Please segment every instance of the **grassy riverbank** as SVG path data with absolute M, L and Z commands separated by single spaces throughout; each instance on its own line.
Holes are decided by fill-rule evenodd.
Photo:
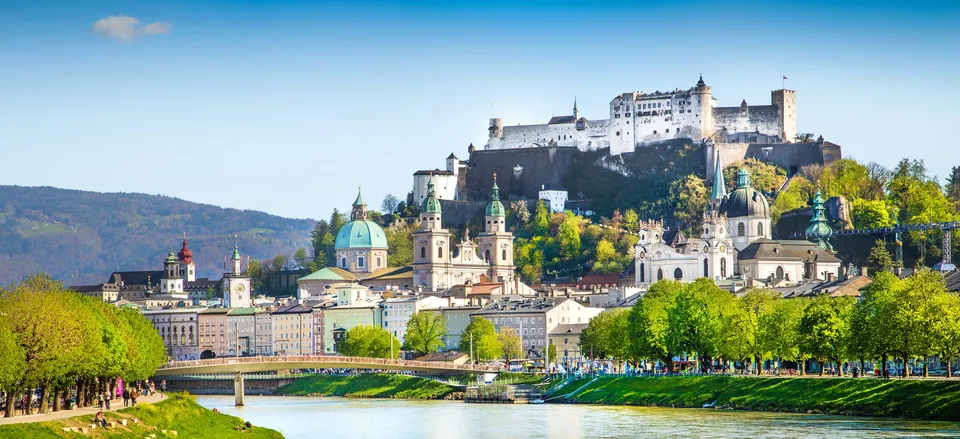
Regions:
M 336 396 L 382 398 L 423 399 L 443 399 L 457 390 L 451 386 L 424 378 L 393 374 L 361 374 L 353 376 L 343 376 L 317 375 L 306 377 L 278 389 L 273 395 L 310 396 Z
M 93 415 L 88 415 L 46 422 L 0 425 L 0 439 L 54 439 L 83 437 L 113 439 L 142 438 L 155 434 L 157 439 L 170 438 L 211 439 L 229 438 L 260 439 L 284 439 L 280 432 L 255 426 L 246 431 L 239 431 L 234 428 L 243 425 L 243 419 L 223 414 L 218 414 L 197 404 L 192 396 L 181 394 L 173 394 L 168 398 L 156 404 L 141 404 L 135 407 L 104 413 L 108 421 L 128 420 L 128 426 L 119 426 L 106 429 L 97 428 L 86 434 L 62 431 L 66 427 L 89 427 L 93 422 Z M 131 418 L 139 418 L 143 423 L 133 423 Z
M 757 378 L 712 376 L 708 377 L 609 378 L 600 378 L 573 396 L 573 402 L 593 404 L 698 407 L 715 402 L 715 407 L 748 410 L 838 414 L 956 421 L 960 421 L 960 381 L 795 378 Z M 570 383 L 552 394 L 556 396 L 568 394 L 587 384 L 590 379 L 582 379 Z

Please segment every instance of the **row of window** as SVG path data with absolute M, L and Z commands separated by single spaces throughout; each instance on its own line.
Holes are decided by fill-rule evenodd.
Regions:
M 739 222 L 737 229 L 738 233 L 737 236 L 745 236 L 745 224 L 741 222 L 740 224 Z M 757 224 L 757 235 L 764 237 L 764 226 L 762 222 Z

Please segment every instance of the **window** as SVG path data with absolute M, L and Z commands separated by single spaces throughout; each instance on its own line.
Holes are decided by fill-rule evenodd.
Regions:
M 679 267 L 675 269 L 674 274 L 674 278 L 677 280 L 681 280 L 683 276 L 683 272 L 682 271 Z
M 620 132 L 618 131 L 616 131 L 615 135 L 618 136 L 620 136 Z
M 381 258 L 379 257 L 377 257 L 376 261 L 376 265 L 378 268 L 380 267 L 382 263 L 381 262 Z
M 670 131 L 670 129 L 668 128 L 664 131 L 667 133 L 671 132 Z
M 745 234 L 745 226 L 743 222 L 739 223 L 737 228 L 738 232 L 738 236 L 744 236 Z
M 507 259 L 507 254 L 506 249 L 502 249 L 502 255 L 501 259 L 502 261 L 506 261 Z
M 422 258 L 426 258 L 426 249 L 425 247 L 421 247 L 420 257 Z
M 490 252 L 489 250 L 485 250 L 484 256 L 484 260 L 487 262 L 491 261 L 490 260 Z
M 443 249 L 441 245 L 439 248 L 438 246 L 438 258 L 442 258 L 443 256 Z
M 761 222 L 757 224 L 757 233 L 760 237 L 764 237 L 764 230 L 763 223 Z
M 358 267 L 364 267 L 364 259 L 361 255 L 361 257 L 358 257 Z
M 643 263 L 641 263 L 639 268 L 640 282 L 644 282 L 645 280 L 645 264 Z
M 705 258 L 703 261 L 703 273 L 704 277 L 708 277 L 708 259 Z
M 784 270 L 782 266 L 778 266 L 776 270 L 776 278 L 779 279 L 784 278 Z
M 657 275 L 657 279 L 658 281 L 663 279 L 663 273 L 662 269 L 658 269 Z
M 721 258 L 720 263 L 721 278 L 725 278 L 727 277 L 726 272 L 727 265 L 726 260 L 725 258 Z
M 347 266 L 346 258 L 341 258 L 341 268 L 346 268 Z

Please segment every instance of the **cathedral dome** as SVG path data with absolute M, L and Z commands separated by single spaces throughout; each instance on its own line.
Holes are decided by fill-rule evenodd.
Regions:
M 388 246 L 384 230 L 377 224 L 374 221 L 362 219 L 352 221 L 344 225 L 338 233 L 335 242 L 335 250 L 355 248 L 387 248 Z
M 719 207 L 719 213 L 725 215 L 729 218 L 742 217 L 757 217 L 770 218 L 770 208 L 765 196 L 758 190 L 750 186 L 750 181 L 749 174 L 745 169 L 741 169 L 738 173 L 738 181 L 737 188 L 724 197 Z

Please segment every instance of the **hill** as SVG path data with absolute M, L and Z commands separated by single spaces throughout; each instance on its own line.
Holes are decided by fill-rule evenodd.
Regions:
M 235 235 L 239 235 L 240 251 L 254 259 L 268 259 L 277 254 L 292 254 L 297 247 L 309 247 L 310 233 L 316 221 L 308 219 L 289 219 L 250 210 L 230 209 L 163 196 L 128 193 L 101 193 L 45 187 L 0 186 L 0 285 L 5 285 L 37 271 L 45 272 L 69 285 L 105 282 L 112 271 L 161 269 L 163 259 L 171 248 L 178 250 L 185 232 L 197 266 L 197 277 L 220 278 L 225 260 L 232 250 Z

